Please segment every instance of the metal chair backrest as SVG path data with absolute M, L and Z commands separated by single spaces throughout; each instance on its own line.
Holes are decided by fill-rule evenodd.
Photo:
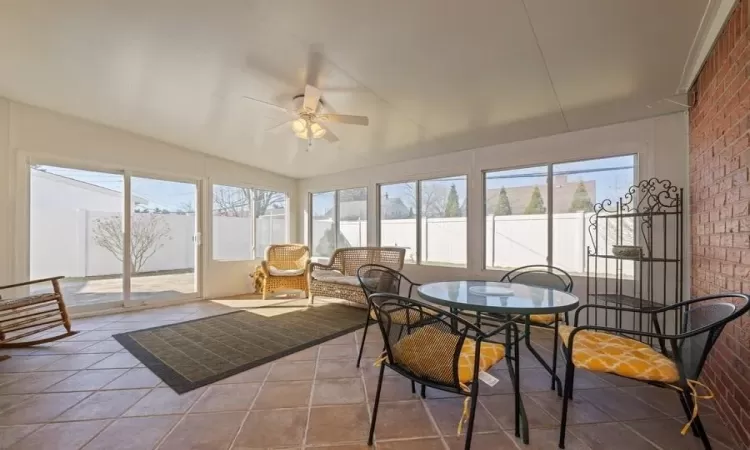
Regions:
M 372 295 L 371 299 L 383 338 L 387 358 L 386 363 L 395 370 L 414 379 L 440 385 L 457 390 L 461 388 L 458 374 L 459 356 L 468 332 L 477 333 L 478 329 L 462 318 L 420 301 L 391 294 L 381 293 Z M 402 317 L 410 317 L 405 332 Z M 413 341 L 408 345 L 403 344 L 408 341 Z
M 503 282 L 508 282 L 524 284 L 532 286 L 547 288 L 568 292 L 572 292 L 573 288 L 573 279 L 567 272 L 555 266 L 541 265 L 529 265 L 517 268 L 507 273 L 501 280 Z
M 369 299 L 370 295 L 378 293 L 386 293 L 399 295 L 401 287 L 401 281 L 405 278 L 400 272 L 392 268 L 377 264 L 365 264 L 358 269 L 356 274 L 364 293 Z
M 693 303 L 690 308 L 683 311 L 683 333 L 696 333 L 681 340 L 673 349 L 677 356 L 678 365 L 682 367 L 683 373 L 686 379 L 698 380 L 707 357 L 727 324 L 745 314 L 750 308 L 750 302 L 747 296 L 742 294 L 725 294 L 720 296 L 715 296 Z M 718 299 L 734 299 L 734 302 L 721 301 L 713 302 Z

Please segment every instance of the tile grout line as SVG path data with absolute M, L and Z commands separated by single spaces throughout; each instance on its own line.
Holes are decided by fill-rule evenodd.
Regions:
M 421 397 L 421 394 L 417 394 L 418 398 L 425 409 L 427 415 L 432 425 L 438 433 L 438 436 L 445 450 L 449 450 L 449 447 L 440 427 L 438 426 L 437 422 L 427 404 L 426 399 Z M 421 385 L 419 389 L 421 390 Z
M 266 383 L 270 375 L 274 363 L 269 364 L 268 370 L 260 384 L 257 392 L 255 396 L 250 404 L 246 413 L 242 420 L 238 429 L 235 435 L 227 448 L 230 449 L 234 446 L 245 424 L 248 419 L 250 414 Z
M 356 369 L 358 370 L 363 389 L 364 395 L 365 405 L 369 421 L 367 425 L 370 425 L 372 421 L 372 408 L 369 400 L 369 396 L 368 392 L 366 379 L 364 370 L 360 367 Z M 354 340 L 355 352 L 358 354 L 360 344 L 359 340 L 357 336 L 357 332 L 355 330 L 354 335 Z M 373 441 L 374 446 L 377 447 L 377 443 L 375 438 L 376 434 L 374 434 Z M 369 438 L 369 427 L 367 431 Z
M 318 345 L 317 348 L 315 360 L 313 376 L 310 393 L 309 394 L 310 397 L 308 401 L 306 422 L 301 445 L 301 449 L 305 447 L 307 443 L 307 439 L 310 423 L 311 412 L 313 401 L 317 376 L 318 365 L 320 360 L 321 345 Z
M 478 393 L 477 402 L 490 418 L 498 427 L 501 433 L 505 434 L 513 443 L 518 450 L 523 450 L 518 443 L 515 435 L 511 433 L 504 429 L 502 425 L 489 410 L 482 400 Z M 507 395 L 514 396 L 514 392 L 510 394 L 504 394 Z M 531 434 L 531 430 L 529 426 L 529 435 Z M 521 369 L 518 367 L 517 371 Z M 521 401 L 523 402 L 523 398 Z M 519 420 L 518 418 L 515 420 Z M 517 363 L 520 364 L 520 362 Z

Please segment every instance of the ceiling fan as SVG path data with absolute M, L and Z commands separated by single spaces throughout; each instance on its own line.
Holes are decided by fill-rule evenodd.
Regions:
M 308 141 L 308 150 L 313 140 L 322 138 L 332 143 L 337 142 L 338 138 L 331 130 L 324 125 L 325 122 L 332 122 L 344 124 L 366 126 L 370 123 L 368 117 L 363 116 L 323 113 L 319 112 L 324 104 L 319 89 L 307 83 L 304 93 L 293 97 L 293 101 L 301 103 L 294 109 L 288 109 L 268 102 L 245 96 L 244 98 L 263 104 L 281 111 L 289 115 L 290 118 L 266 131 L 275 131 L 291 123 L 291 129 L 295 136 Z

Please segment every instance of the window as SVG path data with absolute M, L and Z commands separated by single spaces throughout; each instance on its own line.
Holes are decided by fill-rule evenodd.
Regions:
M 362 187 L 311 194 L 311 203 L 312 215 L 310 243 L 313 257 L 322 258 L 329 258 L 336 248 L 367 246 L 367 188 Z
M 467 209 L 466 205 L 467 191 L 467 176 L 457 176 L 444 178 L 383 185 L 379 185 L 380 199 L 380 227 L 379 231 L 380 245 L 402 247 L 406 249 L 405 263 L 413 263 L 465 267 L 467 256 Z
M 253 211 L 255 219 L 255 241 L 254 246 L 256 259 L 265 257 L 266 248 L 273 244 L 282 244 L 288 242 L 287 233 L 287 198 L 286 194 L 279 192 L 265 190 L 253 189 L 254 201 Z
M 581 274 L 587 271 L 587 247 L 591 245 L 588 229 L 589 218 L 593 212 L 595 204 L 606 199 L 616 200 L 624 195 L 635 180 L 635 155 L 622 156 L 509 170 L 486 172 L 484 177 L 485 187 L 486 233 L 486 269 L 508 269 L 529 264 L 552 264 L 572 273 Z
M 380 186 L 380 217 L 380 245 L 405 248 L 405 263 L 417 264 L 417 206 L 416 202 L 417 182 L 407 182 Z
M 330 257 L 337 246 L 337 241 L 335 233 L 335 191 L 330 192 L 316 193 L 311 196 L 312 219 L 311 226 L 310 246 L 313 257 L 326 258 Z
M 287 196 L 283 193 L 272 191 L 222 185 L 213 185 L 213 260 L 249 260 L 263 258 L 268 245 L 287 242 L 286 224 L 287 220 Z
M 587 247 L 592 245 L 591 238 L 588 232 L 589 218 L 593 211 L 593 205 L 609 198 L 614 202 L 624 196 L 635 180 L 635 155 L 625 156 L 557 164 L 552 166 L 554 212 L 553 217 L 553 236 L 555 265 L 572 273 L 585 273 L 587 260 L 585 256 Z M 632 219 L 625 218 L 622 222 L 623 245 L 634 244 L 635 236 Z M 605 248 L 614 244 L 618 233 L 612 222 L 612 228 L 600 237 L 609 241 Z M 623 272 L 625 276 L 633 274 L 634 262 L 623 262 Z M 605 265 L 600 259 L 597 268 L 600 273 L 606 273 Z M 609 273 L 613 273 L 615 260 L 604 262 L 610 264 Z
M 466 176 L 420 181 L 420 228 L 421 232 L 420 241 L 420 264 L 441 265 L 466 267 L 467 249 Z
M 547 264 L 548 248 L 548 222 L 547 207 L 548 203 L 547 166 L 534 167 L 485 173 L 486 245 L 486 268 L 513 268 L 531 264 Z
M 337 222 L 340 233 L 337 248 L 367 246 L 367 188 L 354 188 L 338 191 L 337 200 L 338 219 Z

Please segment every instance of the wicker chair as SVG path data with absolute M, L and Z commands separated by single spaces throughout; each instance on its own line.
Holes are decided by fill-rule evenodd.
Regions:
M 76 330 L 72 331 L 70 321 L 59 284 L 59 280 L 65 277 L 60 276 L 56 277 L 36 280 L 8 285 L 0 286 L 0 291 L 10 289 L 28 286 L 35 284 L 50 282 L 52 286 L 52 292 L 13 298 L 0 298 L 0 348 L 6 348 L 25 347 L 50 342 L 77 334 Z M 39 339 L 26 339 L 32 336 L 60 326 L 64 326 L 65 331 L 55 335 L 43 337 Z
M 335 250 L 330 259 L 330 264 L 312 263 L 310 268 L 309 283 L 309 301 L 311 305 L 316 295 L 331 297 L 345 300 L 354 306 L 367 307 L 368 303 L 357 276 L 358 269 L 367 264 L 378 264 L 399 271 L 403 268 L 405 249 L 394 247 L 349 247 Z
M 308 294 L 308 274 L 310 266 L 310 255 L 308 246 L 295 244 L 284 244 L 282 245 L 271 245 L 266 249 L 265 260 L 261 262 L 260 270 L 256 274 L 256 285 L 259 285 L 264 300 L 268 294 L 281 290 L 300 290 Z
M 710 399 L 713 395 L 699 396 L 696 389 L 704 364 L 726 325 L 750 311 L 750 299 L 747 295 L 728 293 L 696 298 L 657 309 L 648 310 L 595 304 L 583 305 L 575 312 L 574 326 L 561 326 L 559 330 L 566 362 L 565 380 L 560 433 L 559 448 L 564 448 L 569 400 L 572 396 L 575 368 L 608 373 L 656 386 L 673 390 L 677 395 L 689 421 L 682 430 L 683 435 L 691 428 L 694 435 L 700 439 L 706 450 L 711 450 L 711 445 L 698 413 L 697 399 Z M 578 325 L 579 314 L 589 309 L 632 313 L 653 324 L 655 333 L 592 325 Z M 682 316 L 681 327 L 678 334 L 663 333 L 658 318 L 666 312 L 674 312 Z M 639 340 L 645 338 L 655 340 L 659 345 L 658 350 Z

